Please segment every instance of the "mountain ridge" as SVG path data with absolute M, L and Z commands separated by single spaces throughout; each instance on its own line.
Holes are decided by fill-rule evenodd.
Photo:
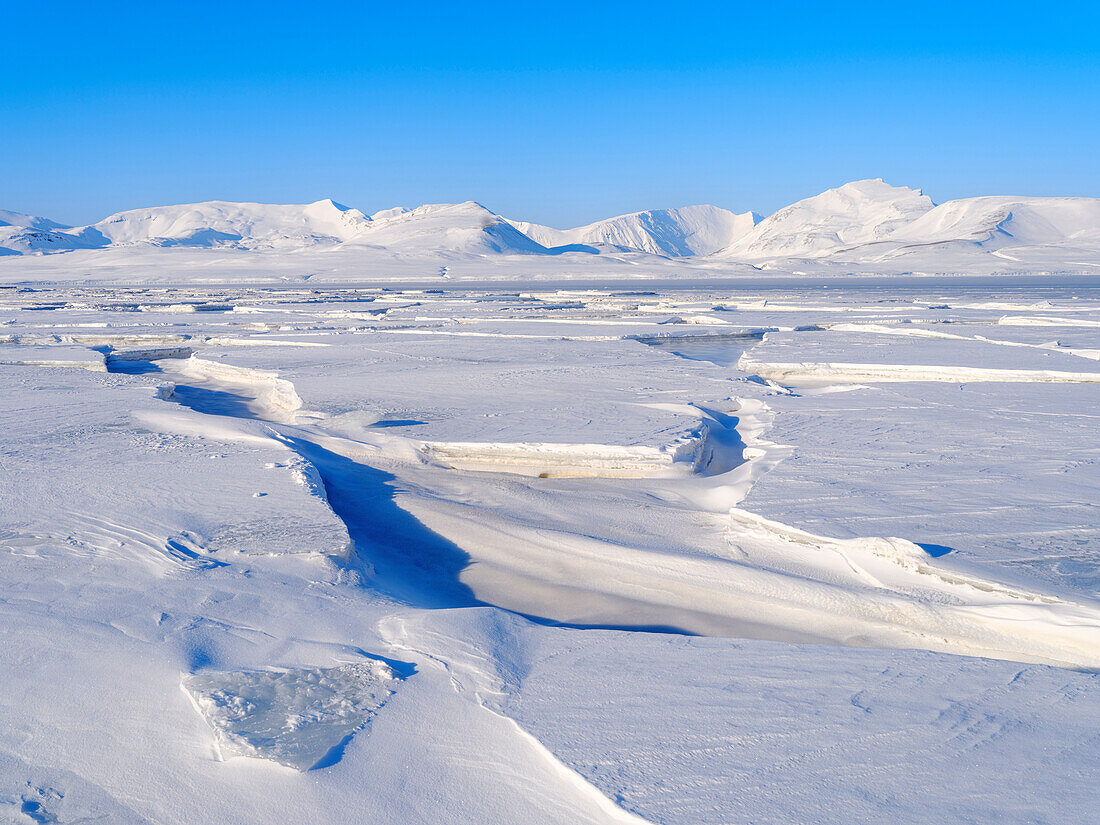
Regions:
M 426 256 L 449 260 L 515 255 L 602 255 L 623 260 L 691 259 L 697 265 L 745 264 L 756 268 L 794 267 L 798 261 L 817 261 L 823 266 L 913 260 L 915 265 L 941 266 L 952 255 L 969 262 L 976 255 L 1015 260 L 1013 249 L 1046 260 L 1061 253 L 1100 257 L 1100 198 L 981 196 L 936 204 L 919 189 L 887 184 L 881 178 L 850 182 L 796 202 L 764 218 L 752 212 L 739 214 L 711 205 L 640 211 L 565 230 L 507 218 L 474 201 L 383 209 L 371 215 L 329 199 L 292 205 L 215 201 L 127 210 L 82 227 L 68 227 L 48 218 L 0 210 L 0 255 L 38 255 L 84 250 L 171 247 L 266 252 L 291 252 L 312 248 L 369 249 L 399 257 Z
M 739 214 L 711 205 L 696 205 L 673 209 L 648 210 L 621 215 L 567 230 L 559 230 L 535 223 L 509 220 L 520 231 L 547 247 L 557 247 L 573 244 L 614 247 L 621 251 L 631 250 L 675 257 L 708 255 L 732 243 L 751 230 L 761 217 L 753 212 Z

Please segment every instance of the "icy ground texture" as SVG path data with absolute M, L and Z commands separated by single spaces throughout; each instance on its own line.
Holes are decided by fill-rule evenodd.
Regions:
M 686 823 L 1089 821 L 1097 782 L 1100 638 L 1100 477 L 1095 434 L 1100 346 L 1100 295 L 1094 287 L 942 286 L 908 280 L 884 287 L 752 290 L 734 283 L 646 289 L 205 287 L 17 286 L 0 293 L 0 812 L 18 822 L 251 823 L 287 822 Z M 278 764 L 304 736 L 317 744 L 289 770 Z M 381 664 L 368 681 L 342 678 L 350 662 Z M 213 729 L 180 683 L 213 703 Z M 803 375 L 768 373 L 773 364 L 799 364 Z M 859 381 L 836 365 L 858 365 Z
M 395 682 L 392 670 L 382 662 L 370 661 L 334 667 L 278 671 L 202 672 L 185 678 L 184 686 L 215 732 L 223 756 L 254 756 L 267 758 L 299 770 L 305 770 L 339 758 L 338 749 L 375 714 L 393 692 L 389 686 Z

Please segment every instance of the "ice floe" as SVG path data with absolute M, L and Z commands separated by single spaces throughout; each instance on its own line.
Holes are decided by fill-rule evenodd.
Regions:
M 268 759 L 298 770 L 308 770 L 338 759 L 338 750 L 374 716 L 394 691 L 398 680 L 389 666 L 377 659 L 331 667 L 239 672 L 202 672 L 185 677 L 183 686 L 214 731 L 221 758 L 244 756 Z

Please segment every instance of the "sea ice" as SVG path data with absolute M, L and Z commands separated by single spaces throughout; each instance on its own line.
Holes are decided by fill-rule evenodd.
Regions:
M 448 282 L 416 255 L 395 264 L 396 278 L 430 277 L 431 288 L 367 281 L 346 287 L 350 249 L 283 254 L 170 246 L 19 256 L 16 285 L 0 291 L 0 816 L 148 824 L 398 822 L 606 825 L 657 823 L 1086 822 L 1095 804 L 1100 602 L 1096 382 L 1035 382 L 1041 371 L 1098 377 L 1100 298 L 1092 281 L 898 279 L 811 285 L 780 269 L 739 280 L 729 260 L 692 263 L 681 282 L 621 281 L 673 265 L 587 254 L 573 281 L 471 285 L 469 277 L 501 278 L 520 264 L 447 260 Z M 767 381 L 745 364 L 858 364 L 900 379 L 852 384 L 830 374 Z M 566 274 L 570 255 L 544 256 Z
M 222 758 L 241 756 L 265 758 L 302 771 L 323 766 L 338 759 L 345 743 L 371 719 L 392 693 L 396 678 L 390 667 L 378 659 L 326 668 L 198 673 L 185 678 L 182 684 L 213 729 Z

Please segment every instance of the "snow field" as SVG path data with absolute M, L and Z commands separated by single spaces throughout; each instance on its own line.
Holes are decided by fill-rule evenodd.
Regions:
M 707 328 L 755 332 L 724 343 L 748 360 L 787 347 L 807 363 L 834 363 L 834 352 L 877 352 L 871 366 L 1034 371 L 1051 358 L 1089 376 L 1095 340 L 1088 324 L 1043 327 L 1046 341 L 1003 317 L 1093 318 L 1065 292 L 1050 290 L 987 306 L 973 294 L 798 293 L 762 296 L 709 288 L 622 296 L 610 290 L 409 292 L 172 288 L 127 297 L 89 287 L 6 295 L 10 351 L 86 352 L 109 372 L 22 364 L 0 367 L 4 490 L 0 544 L 4 587 L 0 811 L 73 819 L 109 814 L 121 822 L 414 821 L 556 822 L 901 821 L 1081 821 L 1089 813 L 1100 620 L 1094 591 L 1100 558 L 1072 549 L 1096 530 L 1089 384 L 892 382 L 889 386 L 797 386 L 744 373 Z M 477 337 L 409 334 L 461 329 Z M 535 325 L 564 333 L 529 337 Z

